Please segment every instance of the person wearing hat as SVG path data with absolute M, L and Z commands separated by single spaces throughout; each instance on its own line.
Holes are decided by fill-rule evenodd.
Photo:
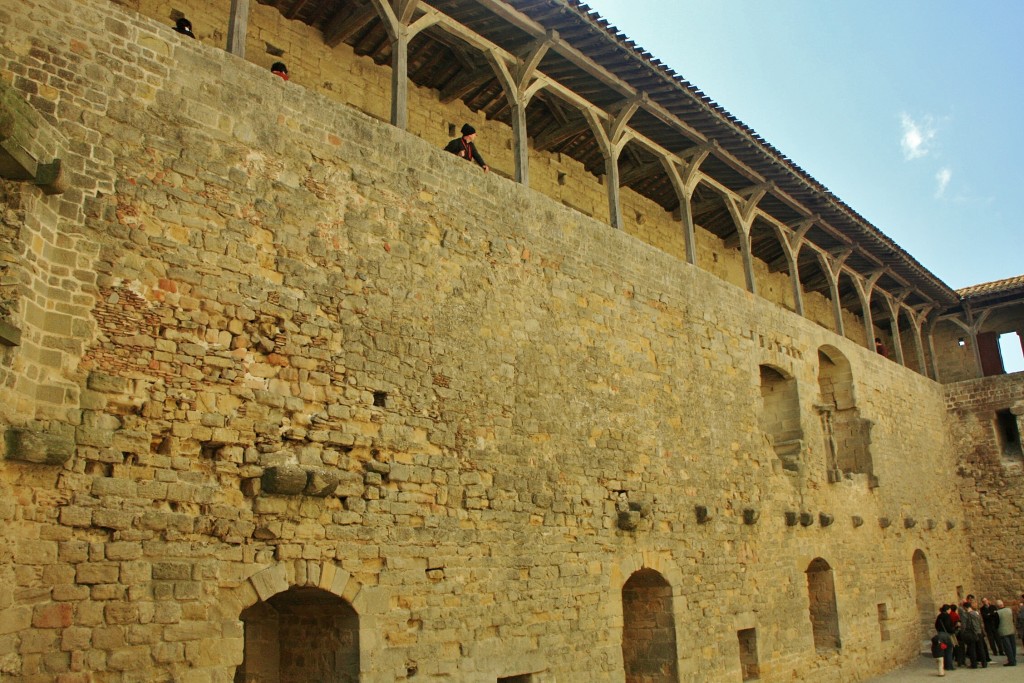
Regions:
M 474 141 L 477 135 L 474 127 L 467 123 L 462 126 L 461 130 L 462 136 L 452 140 L 446 145 L 445 150 L 462 158 L 474 161 L 486 172 L 490 169 L 477 150 Z
M 271 72 L 286 81 L 289 80 L 288 70 L 286 65 L 282 62 L 279 61 L 272 64 L 270 68 Z
M 181 17 L 176 20 L 174 30 L 182 34 L 195 39 L 195 35 L 194 35 L 191 22 L 186 17 Z

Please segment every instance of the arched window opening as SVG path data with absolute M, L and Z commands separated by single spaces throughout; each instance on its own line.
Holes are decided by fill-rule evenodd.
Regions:
M 843 354 L 833 347 L 823 347 L 818 351 L 820 401 L 816 407 L 820 416 L 825 448 L 829 482 L 838 482 L 846 475 L 867 474 L 869 486 L 877 486 L 870 449 L 872 422 L 861 418 L 855 400 L 852 371 L 849 363 Z
M 673 683 L 678 681 L 675 627 L 672 606 L 672 588 L 658 572 L 651 569 L 641 569 L 633 574 L 622 588 L 623 622 L 622 648 L 626 683 Z
M 809 612 L 814 643 L 816 650 L 838 650 L 841 646 L 837 606 L 834 583 L 833 571 L 826 561 L 819 557 L 811 562 L 806 571 L 808 584 Z
M 927 560 L 922 550 L 918 549 L 913 553 L 912 562 L 915 592 L 915 600 L 919 618 L 921 635 L 922 639 L 929 638 L 933 632 L 934 617 L 936 610 L 933 597 Z
M 243 610 L 241 616 L 244 626 L 244 660 L 235 673 L 234 683 L 305 683 L 309 681 L 330 681 L 334 683 L 357 683 L 359 679 L 358 615 L 348 603 L 335 595 L 319 589 L 294 587 Z
M 795 379 L 770 366 L 762 365 L 760 369 L 760 386 L 762 402 L 760 425 L 785 471 L 799 471 L 801 453 L 803 445 L 803 435 L 800 423 L 800 414 L 797 385 Z

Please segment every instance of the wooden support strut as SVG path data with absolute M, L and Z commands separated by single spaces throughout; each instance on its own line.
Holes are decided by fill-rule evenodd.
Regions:
M 754 212 L 759 201 L 773 186 L 769 183 L 764 183 L 749 188 L 740 194 L 742 201 L 730 194 L 725 195 L 725 204 L 733 220 L 735 225 L 742 257 L 747 291 L 753 294 L 757 294 L 756 281 L 754 277 L 750 238 L 750 230 L 755 216 Z
M 832 303 L 834 320 L 837 334 L 845 337 L 845 326 L 842 315 L 842 308 L 839 293 L 839 276 L 845 261 L 852 253 L 853 249 L 846 249 L 831 253 L 816 251 L 823 271 L 827 276 L 828 284 Z
M 231 0 L 227 41 L 227 52 L 244 59 L 245 55 L 245 47 L 249 14 L 249 0 Z
M 593 132 L 603 156 L 605 165 L 605 181 L 609 204 L 609 224 L 616 229 L 623 229 L 623 223 L 620 198 L 618 159 L 625 144 L 634 136 L 627 126 L 628 121 L 637 110 L 642 100 L 646 98 L 646 94 L 641 94 L 622 103 L 612 119 L 607 122 L 592 109 L 587 107 L 583 112 Z
M 935 379 L 934 370 L 926 360 L 922 336 L 922 328 L 929 313 L 933 310 L 934 306 L 930 304 L 922 306 L 918 309 L 913 308 L 904 304 L 900 304 L 907 312 L 908 317 L 912 324 L 913 339 L 918 360 L 919 366 L 918 370 L 921 375 Z
M 526 109 L 534 94 L 546 85 L 546 81 L 541 79 L 533 80 L 536 70 L 541 60 L 558 36 L 556 31 L 550 31 L 544 38 L 535 40 L 527 50 L 511 65 L 507 62 L 503 54 L 495 50 L 488 50 L 487 56 L 503 89 L 511 110 L 515 172 L 515 181 L 529 186 L 529 164 L 528 133 L 526 123 Z
M 893 342 L 893 350 L 896 362 L 902 366 L 906 366 L 899 329 L 899 312 L 901 299 L 883 291 L 882 295 L 889 317 L 890 336 Z
M 672 157 L 661 155 L 660 160 L 678 197 L 683 228 L 687 262 L 693 265 L 697 265 L 697 256 L 695 230 L 693 217 L 692 196 L 700 180 L 699 167 L 718 144 L 714 141 L 696 147 L 686 153 L 684 165 L 680 167 Z
M 394 7 L 386 0 L 370 0 L 381 19 L 390 39 L 392 52 L 391 124 L 403 130 L 408 127 L 408 44 L 419 32 L 441 21 L 439 14 L 434 9 L 410 24 L 420 0 L 393 0 Z

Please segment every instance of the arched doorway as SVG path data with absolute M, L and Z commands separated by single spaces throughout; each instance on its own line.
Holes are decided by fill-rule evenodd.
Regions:
M 828 563 L 823 558 L 816 558 L 810 563 L 806 572 L 808 585 L 809 611 L 814 643 L 816 650 L 838 650 L 841 646 L 838 615 L 833 573 Z
M 626 683 L 674 683 L 678 681 L 675 625 L 672 607 L 672 589 L 666 580 L 655 570 L 644 568 L 632 574 L 622 589 L 623 623 L 622 647 Z
M 244 625 L 244 660 L 235 673 L 234 683 L 306 683 L 310 681 L 330 681 L 334 683 L 357 683 L 359 679 L 358 615 L 346 601 L 324 590 L 310 587 L 292 587 L 244 610 L 240 617 Z
M 933 597 L 928 565 L 926 557 L 922 550 L 916 549 L 912 558 L 915 592 L 915 600 L 919 618 L 922 639 L 928 638 L 932 635 L 936 610 Z

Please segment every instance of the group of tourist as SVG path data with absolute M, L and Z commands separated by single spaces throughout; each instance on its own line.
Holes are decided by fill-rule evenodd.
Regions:
M 1006 657 L 1005 666 L 1016 666 L 1016 639 L 1018 631 L 1024 638 L 1024 595 L 1021 596 L 1021 607 L 1015 619 L 1012 609 L 999 599 L 993 605 L 988 598 L 982 598 L 980 607 L 971 593 L 961 605 L 943 604 L 935 621 L 936 634 L 932 638 L 932 655 L 938 662 L 938 676 L 945 676 L 945 671 L 966 666 L 968 659 L 972 669 L 988 667 L 992 654 Z

